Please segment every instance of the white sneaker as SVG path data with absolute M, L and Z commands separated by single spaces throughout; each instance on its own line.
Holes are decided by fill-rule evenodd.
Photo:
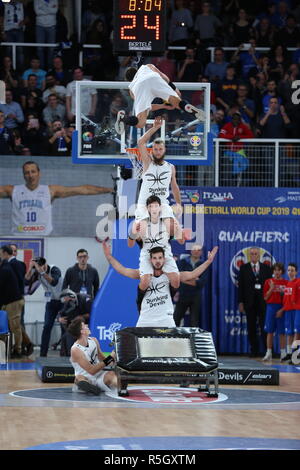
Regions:
M 125 112 L 124 110 L 120 110 L 117 115 L 117 119 L 115 125 L 115 129 L 118 134 L 123 134 L 125 130 L 125 125 L 123 121 L 125 116 Z
M 268 352 L 267 352 L 262 360 L 263 361 L 271 361 L 272 359 L 272 354 Z
M 185 111 L 189 113 L 193 113 L 198 120 L 201 121 L 205 121 L 206 117 L 204 111 L 201 109 L 199 109 L 189 103 L 185 105 Z

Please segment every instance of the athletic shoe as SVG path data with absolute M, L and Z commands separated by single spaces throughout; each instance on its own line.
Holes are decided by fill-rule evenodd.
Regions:
M 100 388 L 84 380 L 82 381 L 80 381 L 77 383 L 78 389 L 83 391 L 87 393 L 90 393 L 96 395 L 100 395 L 101 391 Z
M 29 356 L 33 353 L 34 349 L 34 344 L 30 342 L 27 346 L 26 344 L 26 355 Z
M 121 135 L 125 130 L 125 126 L 124 122 L 125 112 L 124 110 L 120 110 L 117 115 L 117 119 L 115 125 L 115 129 L 117 133 Z
M 194 114 L 196 118 L 200 121 L 205 121 L 205 114 L 203 110 L 199 109 L 189 103 L 185 105 L 185 110 L 186 112 Z
M 268 353 L 268 351 L 263 358 L 262 361 L 271 361 L 272 359 L 272 353 Z
M 287 354 L 282 358 L 279 360 L 283 361 L 287 361 L 291 360 L 292 354 Z

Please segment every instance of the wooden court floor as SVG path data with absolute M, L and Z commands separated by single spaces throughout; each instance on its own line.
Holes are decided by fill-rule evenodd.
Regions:
M 60 399 L 60 390 L 70 390 L 71 384 L 56 384 L 42 383 L 34 370 L 0 370 L 0 450 L 19 450 L 61 441 L 78 441 L 94 439 L 152 437 L 159 437 L 174 436 L 180 439 L 187 436 L 216 438 L 222 437 L 268 439 L 300 439 L 300 397 L 292 402 L 285 401 L 285 395 L 281 393 L 279 399 L 267 399 L 273 392 L 285 392 L 300 394 L 300 368 L 295 372 L 280 372 L 280 386 L 220 386 L 220 391 L 229 396 L 233 393 L 238 397 L 247 394 L 248 400 L 241 399 L 236 403 L 230 403 L 226 400 L 220 403 L 206 405 L 186 406 L 174 403 L 170 406 L 149 406 L 139 403 L 108 401 L 104 403 L 86 400 L 84 402 Z M 56 401 L 40 398 L 25 398 L 10 393 L 18 391 L 35 390 L 42 392 L 58 388 Z M 264 400 L 254 398 L 259 392 L 265 392 Z

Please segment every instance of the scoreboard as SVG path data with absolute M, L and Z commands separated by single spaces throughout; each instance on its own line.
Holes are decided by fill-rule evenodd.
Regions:
M 135 52 L 145 53 L 149 55 L 157 55 L 161 54 L 165 51 L 166 43 L 166 4 L 167 0 L 114 0 L 114 23 L 113 44 L 115 53 L 121 55 L 134 55 Z

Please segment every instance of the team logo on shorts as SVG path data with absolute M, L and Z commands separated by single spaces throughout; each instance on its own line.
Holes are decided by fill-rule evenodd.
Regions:
M 91 142 L 93 140 L 94 134 L 92 132 L 88 131 L 87 131 L 82 134 L 82 138 L 84 142 Z
M 242 265 L 247 263 L 250 261 L 250 257 L 249 253 L 252 246 L 251 247 L 247 247 L 237 252 L 234 256 L 231 261 L 230 268 L 230 273 L 231 279 L 234 285 L 238 288 L 238 276 L 240 269 Z M 276 262 L 275 258 L 266 250 L 263 248 L 259 248 L 260 252 L 260 262 L 265 264 L 271 266 Z
M 192 146 L 193 147 L 197 147 L 201 145 L 201 140 L 200 136 L 196 135 L 195 135 L 190 138 L 190 143 Z

